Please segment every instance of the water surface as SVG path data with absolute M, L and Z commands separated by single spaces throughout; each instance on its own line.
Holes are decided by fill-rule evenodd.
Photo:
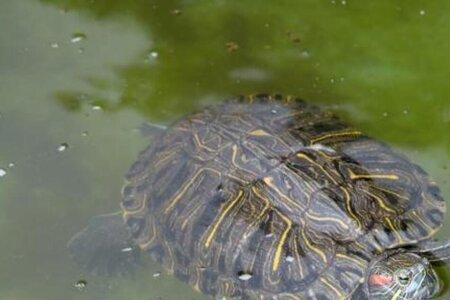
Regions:
M 450 199 L 449 171 L 450 157 L 450 61 L 450 22 L 448 1 L 336 1 L 278 1 L 265 4 L 252 0 L 242 1 L 50 0 L 3 0 L 0 4 L 0 170 L 0 298 L 9 300 L 36 299 L 205 299 L 189 287 L 163 272 L 156 263 L 131 278 L 101 278 L 86 275 L 68 260 L 66 241 L 94 215 L 117 211 L 123 175 L 138 153 L 148 142 L 136 129 L 145 121 L 161 124 L 169 124 L 184 114 L 233 95 L 264 91 L 296 95 L 334 111 L 359 128 L 405 153 L 427 170 L 440 185 L 445 198 Z M 79 290 L 73 284 L 82 278 L 88 282 L 86 288 Z M 450 226 L 446 224 L 440 236 L 449 236 Z M 444 278 L 450 269 L 440 268 Z

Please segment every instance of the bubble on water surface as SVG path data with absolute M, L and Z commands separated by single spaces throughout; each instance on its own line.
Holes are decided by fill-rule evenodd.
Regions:
M 50 47 L 54 49 L 55 49 L 59 48 L 59 44 L 56 42 L 52 42 L 51 44 L 50 42 Z
M 128 247 L 121 249 L 121 252 L 130 252 L 134 249 L 131 247 Z
M 159 272 L 157 272 L 152 275 L 154 276 L 152 277 L 157 278 L 161 276 L 161 273 Z
M 15 164 L 11 162 L 11 163 L 8 164 L 8 168 L 12 168 L 15 167 Z
M 57 151 L 59 152 L 63 152 L 66 151 L 69 147 L 70 146 L 66 143 L 62 143 L 57 147 Z
M 6 170 L 2 168 L 0 168 L 0 178 L 6 176 Z
M 425 10 L 420 10 L 420 12 L 419 12 L 421 16 L 424 16 L 426 14 Z
M 86 39 L 88 37 L 83 33 L 74 33 L 71 38 L 70 41 L 72 43 L 78 43 Z
M 89 133 L 88 131 L 83 131 L 81 134 L 81 136 L 86 137 L 90 134 Z
M 151 51 L 148 56 L 149 58 L 153 58 L 154 59 L 158 57 L 159 55 L 159 53 L 155 51 Z
M 98 105 L 93 105 L 91 109 L 94 111 L 101 111 L 102 109 L 102 107 Z

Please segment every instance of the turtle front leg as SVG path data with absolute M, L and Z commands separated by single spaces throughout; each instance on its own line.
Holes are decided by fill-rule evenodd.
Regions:
M 72 237 L 68 243 L 70 254 L 74 261 L 81 266 L 81 268 L 92 274 L 105 276 L 118 275 L 124 275 L 132 273 L 136 267 L 140 264 L 140 252 L 139 248 L 135 246 L 128 228 L 124 223 L 121 213 L 108 214 L 96 216 L 90 219 L 87 227 Z

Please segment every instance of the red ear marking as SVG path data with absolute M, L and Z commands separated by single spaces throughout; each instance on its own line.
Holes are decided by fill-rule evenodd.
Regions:
M 385 285 L 390 284 L 393 280 L 392 276 L 386 275 L 377 274 L 373 274 L 369 276 L 369 280 L 368 280 L 371 285 Z

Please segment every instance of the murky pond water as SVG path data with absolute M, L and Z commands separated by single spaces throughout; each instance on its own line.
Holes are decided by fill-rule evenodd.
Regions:
M 83 273 L 69 259 L 65 242 L 94 215 L 117 211 L 124 174 L 139 152 L 148 142 L 137 130 L 143 121 L 166 124 L 199 107 L 222 100 L 232 95 L 262 91 L 296 95 L 334 111 L 366 132 L 407 154 L 426 169 L 439 184 L 446 199 L 450 199 L 450 85 L 450 64 L 448 58 L 450 51 L 450 3 L 446 1 L 274 1 L 265 5 L 255 1 L 240 1 L 54 0 L 2 0 L 0 7 L 0 298 L 9 300 L 32 299 L 199 299 L 206 298 L 163 272 L 158 264 L 153 264 L 131 277 L 117 278 L 94 277 Z M 439 236 L 449 236 L 450 226 L 448 221 Z M 440 268 L 447 282 L 450 269 Z

